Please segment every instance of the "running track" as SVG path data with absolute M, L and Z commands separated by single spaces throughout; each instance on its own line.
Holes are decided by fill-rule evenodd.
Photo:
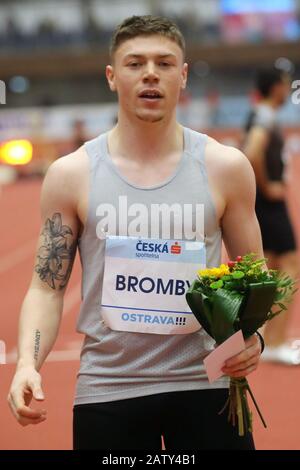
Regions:
M 77 258 L 65 299 L 64 314 L 59 335 L 52 352 L 41 370 L 43 381 L 43 387 L 46 397 L 44 404 L 48 412 L 47 421 L 36 426 L 21 427 L 12 416 L 7 404 L 6 398 L 15 367 L 15 354 L 18 318 L 21 303 L 29 283 L 33 266 L 33 255 L 39 227 L 39 196 L 41 184 L 39 180 L 28 180 L 15 183 L 5 187 L 0 195 L 1 231 L 0 258 L 0 296 L 1 300 L 0 331 L 0 340 L 5 340 L 7 351 L 7 365 L 0 365 L 0 450 L 23 449 L 72 449 L 72 410 L 74 389 L 79 360 L 79 354 L 82 338 L 75 330 L 80 298 L 80 266 Z M 254 420 L 256 445 L 258 449 L 300 449 L 300 439 L 299 435 L 300 415 L 299 399 L 300 393 L 300 366 L 287 367 L 262 363 L 257 371 L 251 375 L 250 383 L 269 427 L 264 429 L 254 412 Z M 299 236 L 300 232 L 299 214 L 300 203 L 292 189 L 296 189 L 300 174 L 300 161 L 294 161 L 293 180 L 290 188 L 291 206 Z M 295 305 L 290 328 L 290 338 L 300 338 L 300 321 L 299 316 L 300 296 L 298 295 Z

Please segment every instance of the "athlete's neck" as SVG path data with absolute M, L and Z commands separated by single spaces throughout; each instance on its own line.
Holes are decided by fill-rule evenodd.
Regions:
M 108 142 L 109 150 L 111 155 L 117 155 L 129 159 L 137 161 L 154 161 L 158 159 L 162 159 L 176 153 L 181 153 L 183 149 L 183 127 L 175 120 L 168 123 L 161 121 L 155 123 L 151 122 L 132 123 L 125 119 L 119 117 L 118 124 L 108 133 Z

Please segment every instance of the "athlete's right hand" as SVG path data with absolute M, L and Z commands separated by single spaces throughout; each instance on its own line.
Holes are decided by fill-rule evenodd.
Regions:
M 33 409 L 28 406 L 33 398 L 39 401 L 44 400 L 44 395 L 41 386 L 41 376 L 32 365 L 24 367 L 17 369 L 14 377 L 11 386 L 7 399 L 11 410 L 19 423 L 23 426 L 31 424 L 37 424 L 46 420 L 46 409 Z

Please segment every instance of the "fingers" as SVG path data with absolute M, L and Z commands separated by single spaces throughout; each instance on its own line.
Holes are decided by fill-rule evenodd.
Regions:
M 21 425 L 25 426 L 29 424 L 38 424 L 46 419 L 46 409 L 34 409 L 29 406 L 32 398 L 34 398 L 39 401 L 44 400 L 44 396 L 41 384 L 41 375 L 35 370 L 33 366 L 25 366 L 17 368 L 7 399 L 11 410 L 15 417 Z
M 39 417 L 32 417 L 30 418 L 23 415 L 24 410 L 15 407 L 15 406 L 12 400 L 8 399 L 8 402 L 11 410 L 13 414 L 21 426 L 26 426 L 30 424 L 38 424 L 46 420 L 46 414 L 42 413 L 41 413 Z M 39 410 L 42 411 L 46 411 L 44 410 Z
M 20 386 L 16 389 L 11 391 L 8 396 L 8 401 L 10 408 L 13 413 L 15 417 L 21 425 L 25 426 L 29 424 L 38 424 L 46 419 L 46 413 L 47 413 L 45 409 L 33 409 L 28 406 L 31 400 L 33 394 L 31 389 L 35 389 L 35 396 L 40 400 L 45 398 L 41 396 L 42 391 L 39 385 L 38 384 L 29 386 L 25 389 L 24 386 Z
M 226 373 L 226 375 L 227 375 L 232 378 L 243 378 L 245 377 L 256 370 L 257 368 L 257 366 L 252 366 L 252 367 L 242 370 L 235 372 Z
M 222 370 L 226 369 L 226 374 L 229 370 L 231 372 L 235 372 L 239 370 L 245 369 L 259 362 L 259 354 L 253 354 L 255 355 L 251 355 L 247 356 L 247 359 L 244 359 L 244 355 L 240 360 L 236 360 L 235 362 L 232 362 L 228 365 L 227 361 L 222 369 Z
M 18 416 L 17 419 L 20 425 L 21 424 L 22 426 L 26 426 L 30 424 L 31 424 L 35 425 L 45 421 L 46 420 L 46 416 L 42 416 L 39 418 L 27 418 L 20 416 Z
M 253 335 L 245 341 L 246 349 L 240 353 L 227 360 L 224 365 L 222 369 L 223 373 L 232 377 L 242 377 L 247 375 L 252 372 L 257 368 L 259 361 L 261 348 L 257 336 Z
M 234 368 L 221 368 L 224 373 L 224 374 L 234 378 L 244 377 L 257 369 L 259 360 L 258 358 L 247 362 L 248 363 L 243 363 L 238 366 Z
M 225 362 L 225 367 L 227 368 L 231 368 L 236 366 L 242 363 L 245 363 L 255 357 L 259 359 L 260 353 L 260 346 L 258 338 L 255 336 L 251 337 L 245 341 L 246 346 L 245 350 L 229 359 Z
M 37 400 L 41 401 L 45 399 L 44 394 L 41 387 L 41 385 L 38 381 L 31 384 L 32 394 L 33 392 L 33 397 Z
M 27 418 L 35 420 L 46 416 L 46 412 L 47 413 L 45 409 L 37 409 L 35 410 L 31 408 L 25 404 L 24 399 L 22 393 L 18 392 L 14 392 L 16 393 L 11 393 L 8 400 L 10 407 L 14 414 L 16 418 L 21 417 Z
M 32 418 L 26 417 L 21 414 L 18 412 L 12 407 L 11 408 L 11 409 L 16 419 L 22 426 L 26 426 L 30 424 L 34 424 L 32 425 L 38 424 L 45 421 L 47 419 L 46 414 L 40 414 L 40 417 Z

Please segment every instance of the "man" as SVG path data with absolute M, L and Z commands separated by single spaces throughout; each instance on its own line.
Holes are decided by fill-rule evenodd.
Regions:
M 286 201 L 286 188 L 284 180 L 284 164 L 283 155 L 284 141 L 278 125 L 277 118 L 278 111 L 286 101 L 290 90 L 290 78 L 284 71 L 277 69 L 265 69 L 258 73 L 256 86 L 261 99 L 258 105 L 251 113 L 246 128 L 246 132 L 244 150 L 252 165 L 255 173 L 257 186 L 256 205 L 256 213 L 260 225 L 265 255 L 268 260 L 268 268 L 284 271 L 296 280 L 299 276 L 299 261 L 296 249 L 296 243 Z M 264 336 L 266 344 L 263 359 L 285 364 L 300 364 L 300 351 L 292 348 L 287 341 L 287 330 L 290 316 L 289 311 L 267 323 L 264 329 Z
M 84 121 L 80 120 L 81 119 L 76 119 L 73 124 L 73 131 L 72 140 L 73 150 L 77 150 L 80 147 L 87 141 L 85 125 Z
M 161 434 L 167 449 L 253 448 L 252 436 L 239 437 L 236 429 L 228 423 L 226 414 L 218 415 L 228 396 L 228 376 L 210 385 L 203 366 L 203 359 L 214 347 L 213 342 L 190 314 L 185 314 L 185 301 L 182 288 L 183 268 L 193 278 L 201 250 L 206 247 L 206 266 L 219 265 L 222 234 L 231 258 L 251 251 L 262 255 L 261 237 L 254 209 L 255 193 L 255 178 L 249 161 L 238 150 L 222 145 L 204 135 L 183 127 L 176 121 L 176 107 L 181 90 L 186 87 L 188 66 L 184 61 L 184 40 L 176 25 L 168 19 L 149 16 L 133 17 L 125 20 L 113 34 L 111 49 L 111 63 L 105 70 L 110 89 L 117 92 L 119 102 L 118 121 L 116 127 L 51 165 L 44 182 L 41 200 L 43 223 L 32 282 L 23 304 L 20 321 L 19 353 L 17 368 L 9 396 L 9 404 L 18 421 L 23 425 L 40 423 L 46 419 L 45 410 L 29 408 L 31 397 L 42 401 L 43 395 L 39 371 L 57 336 L 64 294 L 78 242 L 83 270 L 83 299 L 77 329 L 85 335 L 78 378 L 74 410 L 74 449 L 161 449 Z M 256 369 L 262 347 L 255 334 L 246 341 L 246 349 L 225 363 L 224 374 L 234 377 L 245 376 Z M 190 263 L 180 265 L 172 256 L 178 256 L 183 246 L 193 249 Z M 173 321 L 175 312 L 184 315 L 178 324 Z

